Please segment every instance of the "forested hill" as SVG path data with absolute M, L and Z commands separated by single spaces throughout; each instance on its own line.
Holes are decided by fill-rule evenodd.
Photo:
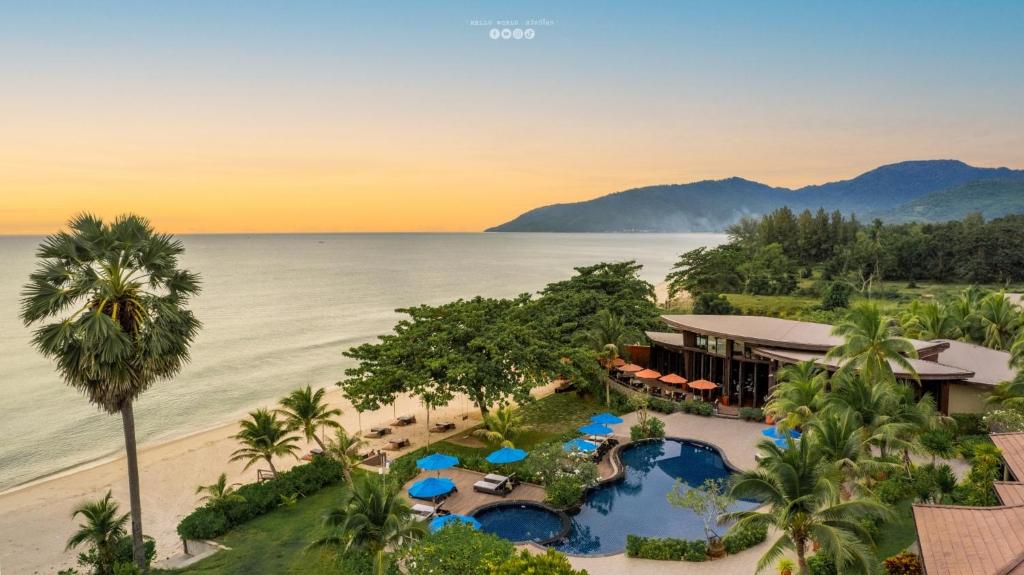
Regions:
M 957 206 L 965 207 L 972 201 L 982 201 L 989 192 L 1001 197 L 992 204 L 1002 203 L 1019 188 L 970 186 L 981 182 L 1024 183 L 1024 171 L 1004 168 L 977 168 L 953 159 L 905 162 L 883 166 L 851 179 L 796 189 L 776 188 L 741 178 L 639 188 L 611 194 L 583 202 L 546 206 L 529 211 L 510 221 L 486 230 L 510 232 L 666 232 L 721 231 L 745 216 L 760 215 L 782 206 L 788 206 L 796 210 L 821 208 L 897 220 L 902 206 L 915 209 L 930 220 L 941 221 L 960 218 L 963 214 Z M 964 199 L 956 201 L 947 215 L 943 202 L 957 196 L 959 188 Z M 935 200 L 927 199 L 935 193 L 950 193 Z M 1013 207 L 1012 213 L 1024 212 Z M 921 204 L 909 205 L 919 199 Z
M 883 220 L 894 222 L 937 222 L 961 219 L 971 213 L 981 213 L 984 218 L 991 219 L 1014 214 L 1024 214 L 1024 181 L 980 181 L 933 193 L 918 198 L 880 215 Z

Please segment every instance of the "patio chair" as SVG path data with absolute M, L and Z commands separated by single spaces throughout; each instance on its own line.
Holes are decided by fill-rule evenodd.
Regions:
M 473 488 L 474 491 L 497 496 L 504 497 L 511 491 L 506 487 L 508 483 L 498 484 L 492 483 L 484 480 L 480 480 L 474 483 Z

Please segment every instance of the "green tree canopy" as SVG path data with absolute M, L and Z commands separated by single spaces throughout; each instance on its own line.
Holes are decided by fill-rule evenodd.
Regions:
M 683 291 L 696 295 L 707 292 L 723 293 L 736 293 L 744 288 L 744 277 L 739 271 L 745 260 L 744 252 L 737 246 L 729 244 L 714 248 L 700 247 L 682 254 L 666 278 L 671 298 Z

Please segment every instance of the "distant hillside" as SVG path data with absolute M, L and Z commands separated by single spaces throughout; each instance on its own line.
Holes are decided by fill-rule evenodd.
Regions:
M 852 179 L 795 189 L 777 188 L 740 178 L 640 188 L 611 194 L 587 201 L 536 208 L 510 221 L 486 230 L 502 232 L 669 232 L 720 231 L 746 215 L 759 215 L 785 205 L 797 210 L 823 208 L 868 216 L 872 214 L 890 215 L 890 211 L 919 198 L 982 181 L 1024 182 L 1024 170 L 973 167 L 955 160 L 933 160 L 904 162 L 880 167 Z M 942 207 L 937 204 L 935 216 L 943 220 L 961 217 L 957 212 L 945 217 L 941 215 Z
M 981 181 L 970 183 L 947 190 L 933 193 L 920 197 L 884 214 L 883 219 L 895 222 L 919 221 L 926 222 L 939 222 L 962 218 L 971 213 L 980 212 L 987 220 L 1013 214 L 1024 213 L 1024 181 Z

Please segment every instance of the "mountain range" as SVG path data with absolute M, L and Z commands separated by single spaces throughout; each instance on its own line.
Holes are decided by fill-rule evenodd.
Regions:
M 774 187 L 737 177 L 684 184 L 657 185 L 618 192 L 581 202 L 549 205 L 531 210 L 510 221 L 488 229 L 493 232 L 720 232 L 744 216 L 757 216 L 783 206 L 796 210 L 821 208 L 855 214 L 862 219 L 880 218 L 886 221 L 946 221 L 979 211 L 987 219 L 1024 211 L 1024 170 L 974 167 L 957 160 L 906 161 L 882 166 L 851 179 L 793 189 Z

